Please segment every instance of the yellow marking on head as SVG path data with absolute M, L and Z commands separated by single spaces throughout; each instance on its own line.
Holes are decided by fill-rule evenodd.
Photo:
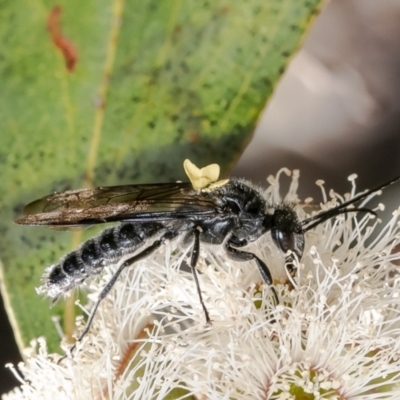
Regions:
M 194 189 L 197 190 L 209 191 L 217 187 L 225 185 L 229 180 L 224 180 L 218 181 L 219 176 L 220 172 L 220 168 L 218 164 L 212 164 L 200 169 L 191 162 L 190 160 L 186 159 L 183 164 L 186 173 Z

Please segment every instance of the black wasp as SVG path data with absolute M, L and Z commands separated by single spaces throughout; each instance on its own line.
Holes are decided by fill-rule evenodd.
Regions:
M 200 249 L 200 243 L 222 245 L 230 259 L 243 262 L 253 260 L 257 266 L 264 281 L 270 285 L 277 305 L 279 301 L 268 266 L 256 255 L 241 248 L 255 241 L 269 231 L 276 246 L 285 254 L 285 266 L 289 277 L 295 270 L 294 258 L 301 259 L 304 249 L 304 234 L 319 224 L 340 214 L 360 211 L 375 214 L 371 209 L 348 207 L 400 179 L 396 178 L 376 188 L 359 195 L 329 210 L 321 212 L 309 218 L 300 220 L 292 205 L 283 203 L 279 205 L 268 204 L 262 192 L 248 181 L 236 179 L 218 181 L 219 167 L 216 163 L 200 170 L 189 161 L 185 159 L 184 168 L 191 182 L 117 186 L 75 190 L 52 194 L 28 204 L 24 210 L 25 216 L 17 220 L 17 224 L 57 226 L 86 226 L 110 222 L 121 222 L 116 226 L 105 230 L 99 235 L 85 242 L 76 250 L 68 254 L 46 270 L 41 291 L 54 300 L 79 285 L 87 278 L 101 273 L 104 267 L 117 262 L 123 258 L 113 276 L 101 292 L 86 326 L 78 340 L 82 339 L 88 331 L 100 302 L 107 296 L 123 270 L 149 255 L 161 246 L 165 241 L 180 238 L 193 244 L 190 261 L 196 286 L 207 323 L 211 322 L 202 298 L 196 270 Z

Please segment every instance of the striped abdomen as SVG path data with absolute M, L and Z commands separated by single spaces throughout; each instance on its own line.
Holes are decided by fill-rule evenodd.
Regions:
M 43 293 L 51 298 L 55 301 L 63 294 L 80 284 L 87 278 L 98 274 L 107 266 L 116 262 L 125 255 L 134 253 L 146 240 L 165 228 L 161 224 L 148 222 L 149 223 L 123 223 L 115 227 L 107 229 L 97 236 L 84 242 L 78 249 L 68 254 L 57 263 L 49 267 L 46 271 L 43 277 L 43 284 L 38 290 L 39 293 Z

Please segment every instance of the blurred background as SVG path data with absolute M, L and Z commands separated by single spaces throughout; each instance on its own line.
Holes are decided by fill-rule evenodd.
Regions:
M 324 179 L 329 187 L 342 192 L 348 190 L 347 175 L 358 173 L 357 187 L 361 190 L 378 185 L 400 173 L 400 47 L 398 43 L 400 32 L 400 2 L 396 0 L 332 0 L 318 18 L 302 49 L 293 59 L 264 112 L 254 137 L 233 171 L 234 175 L 249 177 L 255 181 L 264 182 L 266 176 L 284 166 L 301 170 L 301 180 L 300 193 L 303 197 L 320 193 L 313 183 L 318 179 Z M 400 188 L 392 187 L 387 194 L 397 193 L 396 199 L 390 200 L 392 209 L 399 204 Z
M 400 35 L 400 0 L 332 0 L 318 18 L 302 49 L 293 59 L 262 116 L 252 141 L 231 174 L 251 179 L 256 183 L 265 184 L 265 177 L 283 167 L 301 169 L 301 185 L 299 191 L 301 199 L 311 196 L 320 201 L 319 189 L 313 183 L 318 179 L 324 179 L 328 188 L 334 188 L 338 193 L 348 191 L 350 187 L 346 177 L 353 173 L 358 173 L 357 187 L 361 190 L 375 186 L 400 174 L 400 47 L 397 42 Z M 17 364 L 20 359 L 4 309 L 1 303 L 2 316 L 0 323 L 0 365 L 10 362 Z M 399 205 L 400 190 L 398 185 L 387 190 L 381 198 L 389 212 Z M 10 372 L 0 374 L 0 393 L 4 393 L 18 384 Z

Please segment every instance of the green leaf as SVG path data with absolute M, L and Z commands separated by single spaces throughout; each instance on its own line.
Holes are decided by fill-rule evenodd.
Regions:
M 184 179 L 182 162 L 187 157 L 201 167 L 215 161 L 220 164 L 225 176 L 249 140 L 261 111 L 314 16 L 319 10 L 321 0 L 148 0 L 144 1 L 66 0 L 59 2 L 62 12 L 58 25 L 54 8 L 56 2 L 48 0 L 20 3 L 2 0 L 0 4 L 0 88 L 0 173 L 1 189 L 0 218 L 2 273 L 2 288 L 20 346 L 25 346 L 30 339 L 42 335 L 47 336 L 51 349 L 56 350 L 59 339 L 50 316 L 62 313 L 62 307 L 49 308 L 49 301 L 34 293 L 44 268 L 77 245 L 88 233 L 80 237 L 67 232 L 54 232 L 38 227 L 14 226 L 11 221 L 20 215 L 23 204 L 52 192 L 78 187 Z M 70 72 L 61 49 L 69 50 Z M 53 22 L 49 32 L 46 28 L 50 14 Z M 72 66 L 76 52 L 76 66 Z

